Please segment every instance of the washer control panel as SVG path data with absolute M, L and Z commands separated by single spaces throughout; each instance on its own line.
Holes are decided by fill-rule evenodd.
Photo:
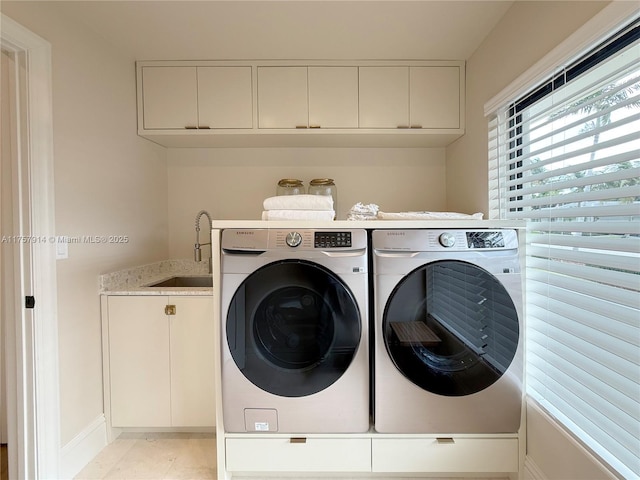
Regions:
M 325 229 L 301 229 L 226 229 L 222 231 L 221 242 L 221 250 L 228 252 L 236 251 L 245 253 L 252 252 L 261 252 L 285 250 L 293 252 L 315 252 L 337 250 L 343 251 L 350 250 L 365 254 L 368 246 L 366 229 L 358 229 L 333 230 Z
M 314 232 L 314 248 L 348 248 L 352 247 L 352 241 L 351 232 Z

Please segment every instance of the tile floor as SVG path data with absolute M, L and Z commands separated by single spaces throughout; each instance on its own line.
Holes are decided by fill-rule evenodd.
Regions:
M 76 476 L 74 480 L 179 480 L 211 480 L 216 478 L 216 441 L 213 434 L 151 433 L 123 433 L 112 443 L 106 447 Z
M 106 447 L 76 476 L 75 480 L 214 480 L 217 476 L 215 447 L 217 442 L 212 434 L 158 433 L 123 433 L 111 444 Z M 327 480 L 327 477 L 319 477 L 287 475 L 286 477 L 276 475 L 267 477 L 256 476 L 246 477 L 234 477 L 234 480 L 271 480 L 282 479 Z M 385 478 L 375 476 L 375 480 L 416 480 L 416 477 L 385 476 Z M 363 475 L 336 478 L 332 480 L 366 480 L 373 477 Z M 477 478 L 465 477 L 464 480 L 508 480 L 505 478 Z M 432 477 L 428 480 L 453 480 L 440 477 Z

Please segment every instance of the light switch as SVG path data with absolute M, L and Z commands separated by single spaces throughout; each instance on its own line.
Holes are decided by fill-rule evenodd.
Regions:
M 56 239 L 56 260 L 63 259 L 68 259 L 68 245 L 67 238 L 59 235 Z

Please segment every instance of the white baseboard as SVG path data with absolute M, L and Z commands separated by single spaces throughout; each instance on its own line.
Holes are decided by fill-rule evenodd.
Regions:
M 524 480 L 548 480 L 546 476 L 533 460 L 529 457 L 526 456 L 524 464 L 524 474 L 523 476 Z
M 100 414 L 97 418 L 61 449 L 60 468 L 60 478 L 64 480 L 72 479 L 108 444 L 106 423 L 104 415 Z

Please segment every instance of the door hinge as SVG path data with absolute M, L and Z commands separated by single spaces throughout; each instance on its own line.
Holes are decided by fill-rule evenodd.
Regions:
M 32 309 L 35 307 L 35 297 L 33 296 L 25 296 L 25 308 Z

